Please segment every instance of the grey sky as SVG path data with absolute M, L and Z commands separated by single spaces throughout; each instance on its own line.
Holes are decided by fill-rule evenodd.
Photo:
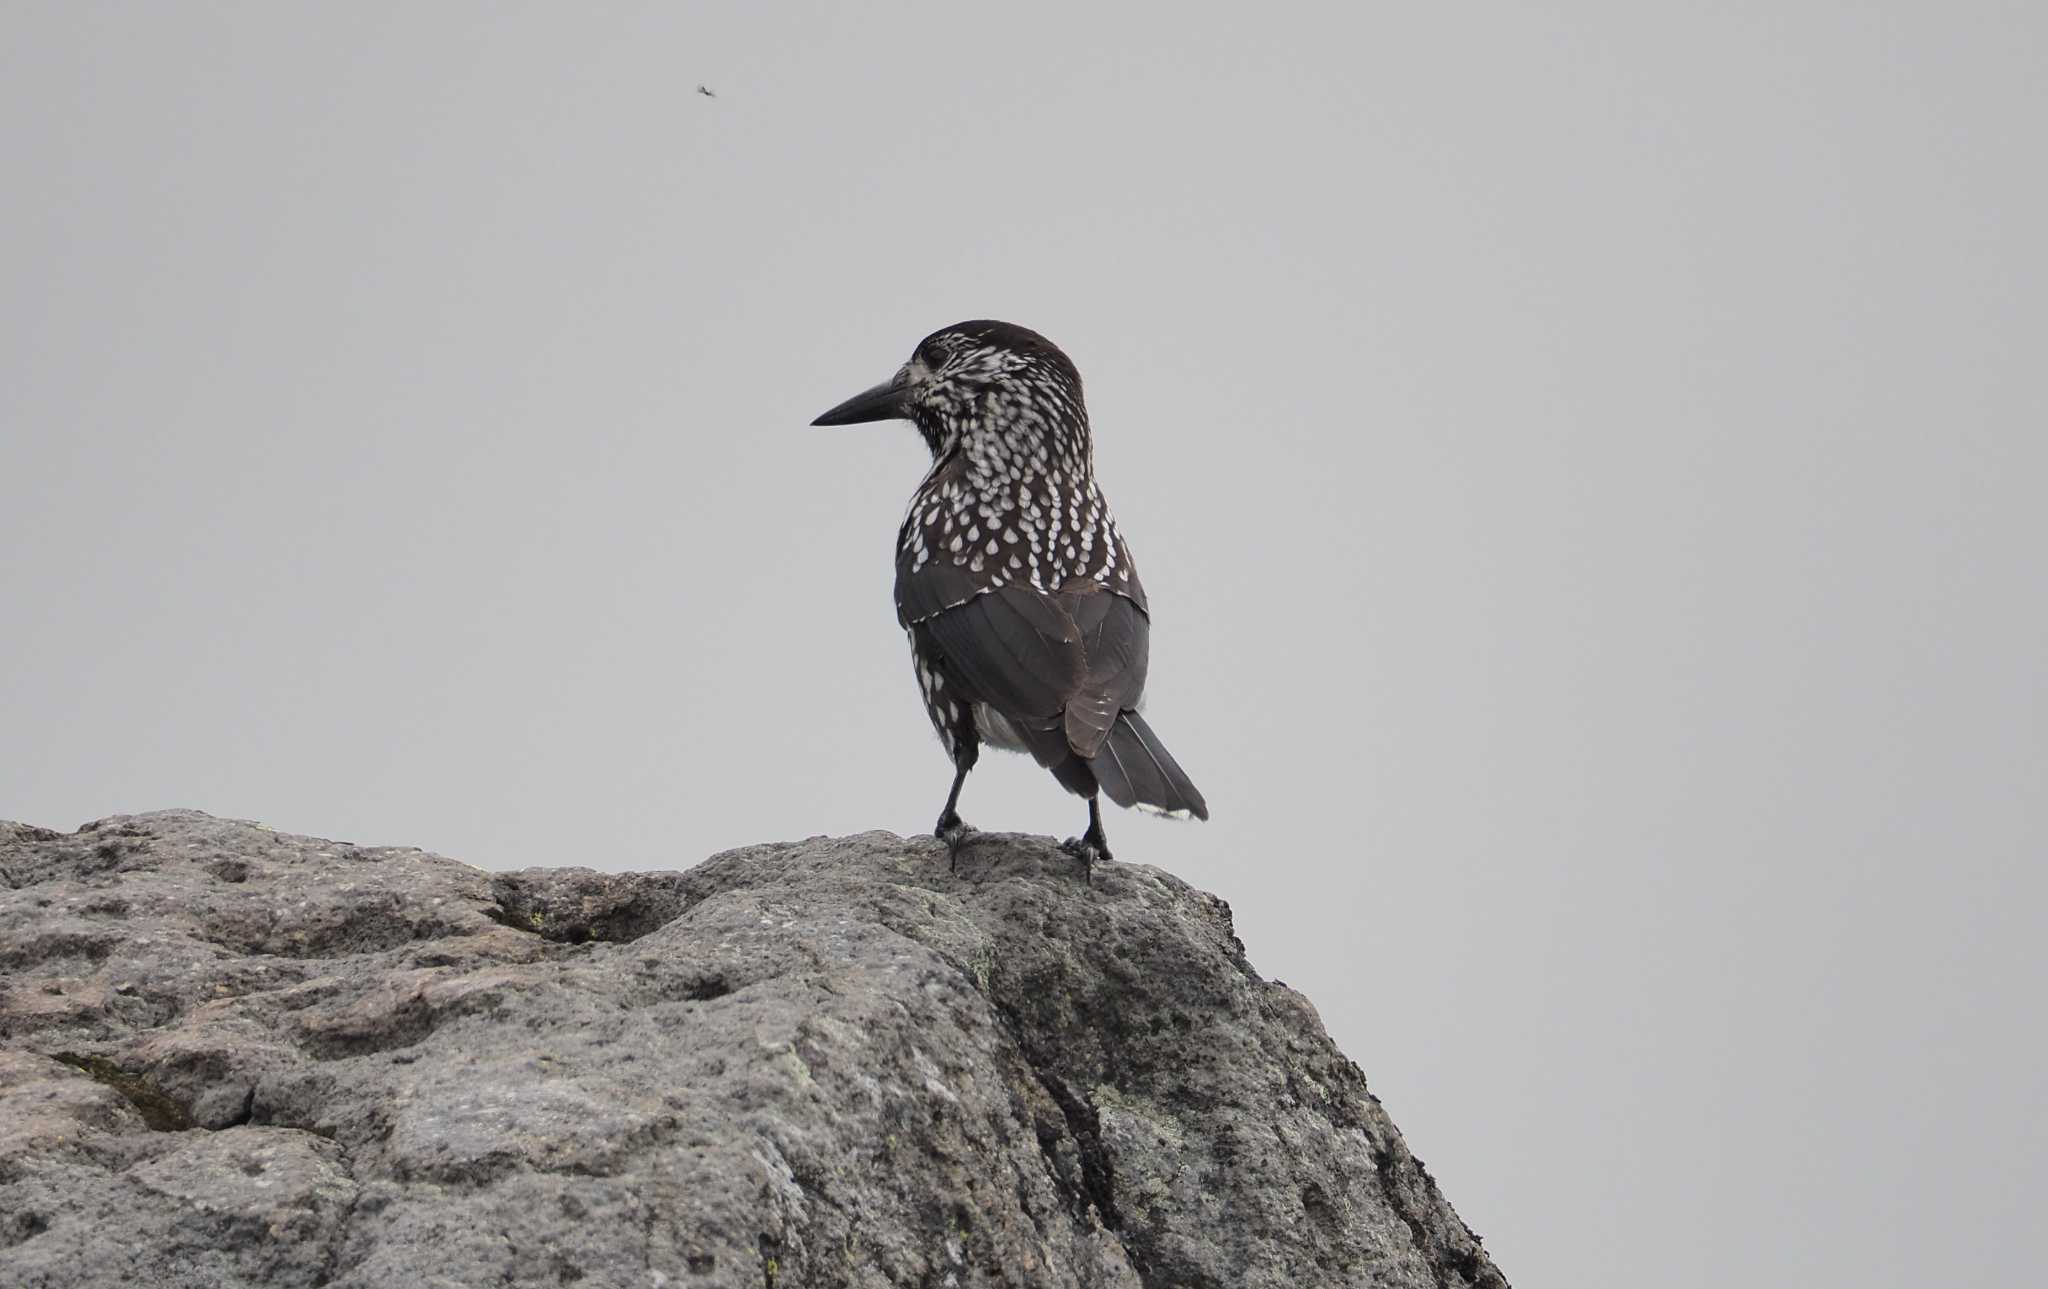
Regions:
M 1060 342 L 1087 378 L 1102 477 L 1154 601 L 1150 715 L 1214 808 L 1208 826 L 1110 817 L 1118 858 L 1160 864 L 1230 900 L 1255 963 L 1305 991 L 1518 1286 L 2016 1284 L 2048 1186 L 2040 1029 L 2048 827 L 2048 612 L 2043 599 L 2048 20 L 2038 5 L 1212 7 L 99 5 L 13 2 L 0 25 L 0 817 L 60 825 L 175 804 L 363 842 L 424 845 L 487 866 L 673 867 L 751 840 L 931 824 L 948 784 L 889 605 L 890 539 L 923 457 L 906 426 L 806 429 L 810 417 L 894 370 L 926 331 L 969 316 L 1013 319 Z M 1072 834 L 1083 813 L 1034 767 L 985 757 L 962 807 L 982 827 Z

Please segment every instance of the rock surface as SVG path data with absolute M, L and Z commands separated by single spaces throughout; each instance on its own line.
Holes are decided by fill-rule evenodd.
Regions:
M 744 848 L 680 873 L 601 874 L 577 868 L 494 874 L 421 851 L 356 847 L 182 811 L 111 818 L 67 834 L 0 822 L 0 1286 L 718 1286 L 1505 1286 L 1302 996 L 1251 971 L 1223 903 L 1153 868 L 1103 864 L 1085 886 L 1070 859 L 1043 838 L 986 837 L 950 875 L 938 843 L 882 833 Z

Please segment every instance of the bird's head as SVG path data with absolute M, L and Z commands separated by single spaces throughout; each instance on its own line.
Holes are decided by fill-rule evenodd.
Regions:
M 1069 426 L 1085 441 L 1086 417 L 1078 371 L 1064 353 L 1037 332 L 1001 321 L 981 320 L 957 323 L 927 336 L 894 376 L 820 415 L 812 424 L 826 427 L 901 418 L 913 421 L 936 452 L 946 443 L 982 429 L 1015 428 L 1035 419 L 1050 429 Z

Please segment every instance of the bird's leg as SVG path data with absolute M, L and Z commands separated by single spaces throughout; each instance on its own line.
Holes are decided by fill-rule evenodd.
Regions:
M 949 871 L 956 872 L 959 851 L 977 831 L 958 816 L 956 807 L 965 779 L 976 761 L 973 755 L 956 760 L 956 772 L 947 801 L 934 829 L 934 835 L 947 844 L 949 852 Z
M 1095 862 L 1112 860 L 1101 818 L 1098 798 L 1091 795 L 1088 799 L 1089 807 L 1089 827 L 1082 837 L 1069 839 L 1062 844 L 1063 849 L 1081 860 L 1085 882 L 1092 885 L 1092 868 Z

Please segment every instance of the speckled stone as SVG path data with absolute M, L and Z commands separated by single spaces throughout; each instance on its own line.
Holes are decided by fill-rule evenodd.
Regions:
M 768 1286 L 1504 1286 L 1302 996 L 1251 971 L 1223 903 L 1147 866 L 1103 865 L 1089 886 L 1048 838 L 984 836 L 950 876 L 942 844 L 879 833 L 744 848 L 680 873 L 488 872 L 428 853 L 326 842 L 187 811 L 110 818 L 67 835 L 0 822 L 0 1283 L 9 1286 Z

